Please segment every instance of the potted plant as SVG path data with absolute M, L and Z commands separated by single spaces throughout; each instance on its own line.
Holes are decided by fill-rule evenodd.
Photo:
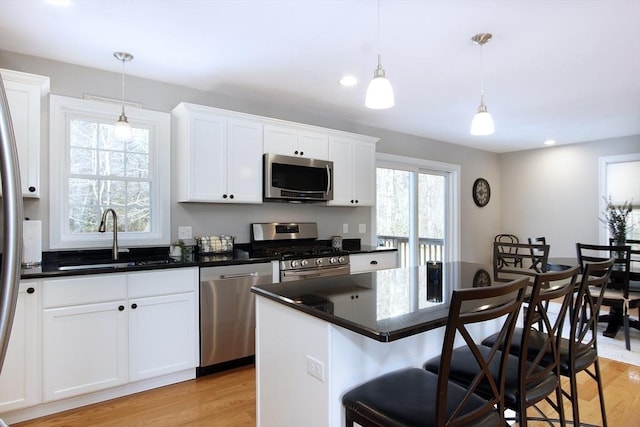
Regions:
M 624 245 L 626 241 L 627 230 L 627 219 L 632 210 L 632 206 L 630 202 L 625 201 L 623 205 L 614 205 L 612 202 L 611 196 L 608 198 L 604 197 L 606 204 L 606 208 L 600 221 L 604 223 L 607 227 L 611 237 L 613 238 L 615 245 Z

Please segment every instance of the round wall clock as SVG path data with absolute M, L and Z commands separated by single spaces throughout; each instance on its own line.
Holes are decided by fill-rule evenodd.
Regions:
M 489 184 L 487 180 L 483 178 L 479 178 L 474 181 L 473 187 L 473 197 L 474 201 L 477 206 L 482 207 L 486 206 L 489 202 L 491 193 Z

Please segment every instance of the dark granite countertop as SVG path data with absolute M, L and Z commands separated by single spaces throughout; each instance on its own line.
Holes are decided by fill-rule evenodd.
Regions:
M 451 292 L 455 289 L 491 285 L 493 281 L 492 269 L 490 265 L 461 262 L 431 264 L 427 266 L 381 270 L 374 272 L 321 278 L 255 286 L 251 289 L 254 293 L 381 342 L 390 342 L 446 325 Z M 437 273 L 439 267 L 442 274 Z
M 274 257 L 252 257 L 248 250 L 248 244 L 237 244 L 233 253 L 224 254 L 200 255 L 191 253 L 179 258 L 169 257 L 169 247 L 132 248 L 126 253 L 120 253 L 117 261 L 111 260 L 111 249 L 58 251 L 43 252 L 43 263 L 39 266 L 32 268 L 22 268 L 21 279 L 29 279 L 97 274 L 173 268 L 196 267 L 209 267 L 270 262 L 278 259 Z M 378 248 L 370 246 L 362 246 L 358 244 L 351 247 L 344 252 L 353 253 L 367 253 L 379 250 L 396 250 L 391 248 Z

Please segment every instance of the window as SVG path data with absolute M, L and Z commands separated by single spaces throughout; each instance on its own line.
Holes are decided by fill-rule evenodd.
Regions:
M 610 196 L 614 205 L 621 205 L 626 201 L 632 204 L 633 209 L 628 218 L 627 235 L 627 239 L 640 239 L 640 154 L 631 154 L 625 155 L 603 157 L 599 159 L 600 183 L 600 201 L 599 199 L 600 212 L 604 211 L 606 206 L 605 197 L 607 200 Z M 607 243 L 609 238 L 608 231 L 600 222 L 600 241 Z
M 170 235 L 170 200 L 169 121 L 169 114 L 129 107 L 126 112 L 133 129 L 133 139 L 129 142 L 116 141 L 113 137 L 113 129 L 120 107 L 111 104 L 51 95 L 51 158 L 50 173 L 51 181 L 50 246 L 55 249 L 66 248 L 109 247 L 112 238 L 111 233 L 97 233 L 103 209 L 113 208 L 118 216 L 119 245 L 169 245 Z M 112 231 L 110 218 L 106 229 Z
M 458 215 L 457 211 L 459 166 L 389 155 L 378 154 L 376 181 L 377 194 L 375 220 L 378 245 L 397 248 L 399 253 L 399 262 L 401 266 L 423 265 L 428 261 L 450 261 L 458 259 Z

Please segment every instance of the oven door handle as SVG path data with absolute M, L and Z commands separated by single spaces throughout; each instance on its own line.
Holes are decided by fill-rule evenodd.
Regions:
M 312 277 L 316 276 L 318 277 L 331 275 L 341 271 L 345 274 L 349 274 L 351 268 L 347 265 L 331 268 L 326 268 L 314 270 L 294 271 L 283 271 L 284 277 Z

